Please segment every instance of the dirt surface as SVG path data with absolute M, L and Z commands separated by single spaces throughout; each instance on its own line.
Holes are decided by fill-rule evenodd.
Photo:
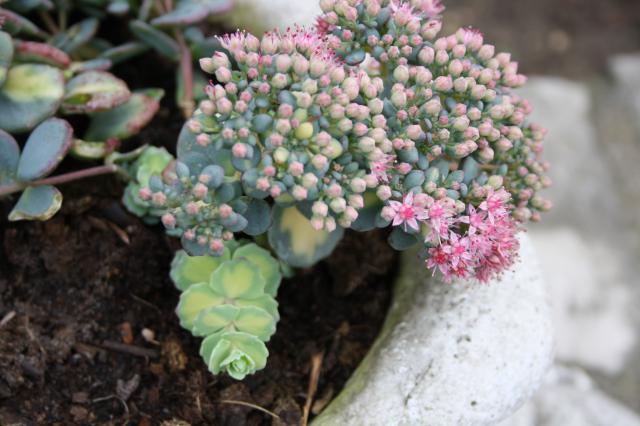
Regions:
M 173 311 L 179 297 L 168 278 L 169 263 L 176 246 L 158 227 L 147 227 L 124 212 L 118 200 L 123 186 L 114 178 L 101 178 L 62 187 L 66 199 L 62 212 L 48 223 L 7 223 L 8 203 L 0 203 L 0 425 L 155 425 L 174 418 L 196 425 L 300 425 L 309 382 L 311 358 L 322 353 L 322 367 L 312 413 L 319 412 L 344 384 L 375 338 L 387 309 L 396 258 L 381 234 L 349 235 L 329 259 L 283 283 L 279 297 L 282 320 L 268 346 L 271 353 L 267 368 L 242 382 L 209 374 L 197 353 L 199 342 L 179 326 Z M 640 1 L 528 0 L 448 0 L 445 24 L 448 31 L 467 24 L 481 29 L 487 40 L 502 50 L 511 50 L 527 74 L 557 74 L 573 78 L 590 78 L 604 70 L 609 54 L 640 50 Z M 147 56 L 113 70 L 133 88 L 162 87 L 168 92 L 155 119 L 128 147 L 143 142 L 172 148 L 182 121 L 174 106 L 172 65 Z M 79 165 L 65 160 L 62 169 L 74 169 Z M 250 404 L 268 410 L 271 414 L 238 403 Z M 73 122 L 80 134 L 85 122 Z M 149 63 L 155 64 L 150 74 Z
M 211 375 L 197 354 L 199 341 L 180 327 L 173 312 L 179 295 L 168 278 L 168 268 L 174 247 L 159 228 L 149 228 L 124 213 L 114 199 L 120 188 L 113 178 L 65 187 L 66 202 L 62 212 L 48 223 L 0 224 L 0 318 L 5 318 L 0 326 L 0 424 L 66 425 L 75 424 L 155 424 L 174 418 L 197 424 L 228 425 L 299 425 L 306 398 L 311 356 L 322 353 L 322 367 L 315 408 L 316 413 L 341 388 L 374 339 L 386 313 L 395 258 L 381 234 L 359 235 L 350 233 L 331 258 L 283 283 L 279 296 L 281 318 L 277 333 L 268 344 L 271 353 L 267 369 L 241 382 Z M 281 419 L 274 421 L 271 415 L 229 401 L 249 402 L 272 412 Z

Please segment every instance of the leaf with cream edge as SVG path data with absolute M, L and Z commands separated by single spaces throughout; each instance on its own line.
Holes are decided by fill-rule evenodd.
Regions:
M 214 334 L 206 338 L 201 345 L 200 353 L 207 364 L 210 371 L 214 374 L 218 374 L 222 371 L 226 372 L 232 377 L 237 380 L 242 380 L 248 375 L 252 374 L 264 368 L 269 354 L 265 344 L 255 336 L 248 333 L 238 332 L 227 332 Z
M 61 70 L 51 66 L 42 64 L 21 64 L 10 68 L 5 82 L 0 91 L 0 128 L 11 133 L 20 133 L 30 130 L 47 118 L 55 114 L 64 96 L 64 77 Z
M 62 204 L 62 195 L 58 189 L 49 185 L 44 185 L 35 187 L 29 187 L 25 189 L 16 205 L 10 213 L 8 217 L 10 221 L 33 220 L 46 221 L 56 214 Z
M 282 278 L 279 263 L 268 251 L 254 244 L 248 244 L 237 249 L 233 254 L 233 259 L 245 259 L 252 263 L 260 272 L 265 280 L 265 292 L 275 297 Z
M 66 84 L 64 100 L 62 105 L 62 109 L 66 114 L 91 113 L 108 110 L 116 107 L 128 101 L 131 96 L 131 94 L 125 82 L 109 73 L 102 71 L 88 71 L 73 78 Z
M 231 258 L 229 249 L 225 247 L 223 254 L 217 257 L 209 256 L 190 256 L 183 250 L 177 251 L 171 265 L 170 275 L 175 285 L 178 289 L 183 291 L 189 288 L 192 284 L 208 282 L 213 271 L 224 262 Z
M 112 109 L 105 111 L 96 113 L 92 115 L 91 122 L 87 131 L 84 137 L 86 140 L 103 141 L 110 138 L 125 139 L 130 137 L 136 134 L 151 121 L 158 110 L 160 106 L 160 101 L 164 95 L 163 89 L 147 89 L 134 92 L 127 102 Z
M 343 228 L 338 227 L 332 232 L 314 230 L 310 222 L 295 206 L 289 207 L 275 206 L 273 210 L 273 224 L 268 233 L 269 243 L 279 257 L 289 265 L 295 267 L 308 267 L 331 254 L 344 234 Z

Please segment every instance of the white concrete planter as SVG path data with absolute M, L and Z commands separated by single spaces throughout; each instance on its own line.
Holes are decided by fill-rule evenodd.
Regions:
M 518 409 L 538 388 L 552 360 L 552 335 L 550 311 L 536 256 L 528 236 L 521 237 L 521 259 L 512 272 L 505 273 L 501 280 L 484 285 L 474 282 L 457 282 L 446 284 L 431 278 L 414 253 L 405 253 L 392 304 L 381 333 L 370 351 L 336 399 L 313 421 L 313 426 L 466 425 L 490 425 L 508 417 Z

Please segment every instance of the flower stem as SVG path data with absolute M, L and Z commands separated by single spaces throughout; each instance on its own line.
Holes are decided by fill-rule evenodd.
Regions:
M 180 62 L 183 84 L 183 96 L 181 102 L 181 106 L 185 119 L 191 118 L 195 106 L 193 98 L 193 67 L 192 63 L 193 61 L 191 52 L 185 41 L 183 35 L 180 30 L 176 30 L 175 37 L 180 46 L 181 55 Z
M 114 173 L 120 168 L 115 165 L 103 165 L 55 176 L 50 177 L 29 182 L 21 182 L 0 186 L 0 197 L 12 194 L 23 190 L 27 187 L 47 185 L 51 185 L 67 183 L 89 177 Z

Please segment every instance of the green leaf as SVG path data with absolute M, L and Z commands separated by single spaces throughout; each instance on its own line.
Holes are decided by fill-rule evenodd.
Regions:
M 118 64 L 141 54 L 148 50 L 148 46 L 140 42 L 130 42 L 105 50 L 99 57 L 110 60 L 114 66 Z
M 85 139 L 92 140 L 106 140 L 110 138 L 125 139 L 136 134 L 150 122 L 160 107 L 160 100 L 164 94 L 163 89 L 150 89 L 142 91 L 134 92 L 127 102 L 110 110 L 93 114 L 89 127 L 85 135 Z
M 4 84 L 5 78 L 6 80 L 8 70 L 13 58 L 14 49 L 11 36 L 8 33 L 0 31 L 0 87 Z
M 266 201 L 252 198 L 248 205 L 247 209 L 242 215 L 247 219 L 248 223 L 247 227 L 242 231 L 248 235 L 254 236 L 262 234 L 268 230 L 271 225 L 272 221 L 271 208 Z
M 152 20 L 151 24 L 155 26 L 164 27 L 185 26 L 197 23 L 205 19 L 209 14 L 209 10 L 206 0 L 178 0 L 175 9 Z
M 211 275 L 218 267 L 223 262 L 232 258 L 229 251 L 226 247 L 223 253 L 220 257 L 204 256 L 190 256 L 183 250 L 177 251 L 171 265 L 170 275 L 176 287 L 183 291 L 190 287 L 191 285 L 199 283 L 208 283 Z
M 236 319 L 241 309 L 231 304 L 224 304 L 203 309 L 197 317 L 192 330 L 193 334 L 197 336 L 206 336 L 217 332 L 231 325 Z
M 265 280 L 255 266 L 249 261 L 242 259 L 226 261 L 216 269 L 211 276 L 210 283 L 212 290 L 228 299 L 250 299 L 260 297 L 264 292 L 265 284 Z
M 9 134 L 2 130 L 0 130 L 0 185 L 4 185 L 14 183 L 20 155 L 20 150 L 19 146 L 13 137 Z
M 282 278 L 280 271 L 279 262 L 266 250 L 253 243 L 239 248 L 233 253 L 233 259 L 245 259 L 252 263 L 260 272 L 265 280 L 265 292 L 275 297 Z
M 223 371 L 227 372 L 230 376 L 238 380 L 242 380 L 246 376 L 264 368 L 268 357 L 268 351 L 264 343 L 257 337 L 247 333 L 239 332 L 228 332 L 210 335 L 202 343 L 200 353 L 213 374 L 217 374 Z
M 181 326 L 187 329 L 192 330 L 194 324 L 196 319 L 202 310 L 209 307 L 221 305 L 225 302 L 224 296 L 216 293 L 212 290 L 208 283 L 192 284 L 188 289 L 181 294 L 179 303 L 177 308 L 177 312 Z
M 234 320 L 234 324 L 237 330 L 241 332 L 245 332 L 253 335 L 264 341 L 268 341 L 275 332 L 276 330 L 276 321 L 266 310 L 252 306 L 247 306 L 239 309 L 237 316 Z
M 19 34 L 23 34 L 43 39 L 47 39 L 47 34 L 39 28 L 33 23 L 27 19 L 13 12 L 6 9 L 0 8 L 0 20 L 4 20 L 3 30 L 13 35 Z
M 45 119 L 55 113 L 64 95 L 64 76 L 60 70 L 48 65 L 38 64 L 22 64 L 10 68 L 4 85 L 0 90 L 0 128 L 11 133 L 18 133 L 30 130 Z
M 14 44 L 15 52 L 15 59 L 22 62 L 34 62 L 43 63 L 54 66 L 58 68 L 67 68 L 71 63 L 71 59 L 67 53 L 49 44 L 29 41 L 15 40 Z
M 26 143 L 18 165 L 17 174 L 18 179 L 25 182 L 37 179 L 45 176 L 54 170 L 64 157 L 71 147 L 73 139 L 73 130 L 67 121 L 56 118 L 50 118 L 38 126 L 30 135 Z
M 73 74 L 77 74 L 86 72 L 91 71 L 107 71 L 112 67 L 113 63 L 109 59 L 103 58 L 97 58 L 89 60 L 80 62 L 75 62 L 71 64 L 68 71 Z
M 29 187 L 23 192 L 18 202 L 9 215 L 9 221 L 32 220 L 44 221 L 50 219 L 60 209 L 62 202 L 62 195 L 57 188 L 49 185 L 42 185 L 44 186 Z
M 250 299 L 238 299 L 234 302 L 236 306 L 242 307 L 246 307 L 251 306 L 260 308 L 264 310 L 270 314 L 278 322 L 280 318 L 278 310 L 278 303 L 270 294 L 264 294 L 258 298 Z
M 5 7 L 19 13 L 24 14 L 38 7 L 42 7 L 46 8 L 51 6 L 48 0 L 9 0 L 4 3 Z
M 74 157 L 79 159 L 86 160 L 98 160 L 103 158 L 108 155 L 107 144 L 103 142 L 86 141 L 79 139 L 74 139 L 69 153 Z
M 62 107 L 63 111 L 68 114 L 81 113 L 92 113 L 111 109 L 128 101 L 131 95 L 126 83 L 107 72 L 99 71 L 91 71 L 80 74 L 69 81 L 66 86 L 66 91 Z
M 276 205 L 273 210 L 274 222 L 268 233 L 269 243 L 280 258 L 293 267 L 308 267 L 331 254 L 343 235 L 344 231 L 341 227 L 330 233 L 324 230 L 320 231 L 315 230 L 308 219 L 298 211 L 297 207 L 284 207 Z
M 180 57 L 180 47 L 177 42 L 166 34 L 146 23 L 138 20 L 134 20 L 129 23 L 130 30 L 134 33 L 135 36 L 161 54 L 170 59 L 177 62 Z
M 408 249 L 412 247 L 418 243 L 418 239 L 417 235 L 411 234 L 405 232 L 399 227 L 395 227 L 389 236 L 388 239 L 389 244 L 395 249 L 399 251 L 403 251 Z
M 70 27 L 66 32 L 57 34 L 52 41 L 55 46 L 68 53 L 72 53 L 77 49 L 85 44 L 94 37 L 98 29 L 99 21 L 95 18 L 88 18 Z

